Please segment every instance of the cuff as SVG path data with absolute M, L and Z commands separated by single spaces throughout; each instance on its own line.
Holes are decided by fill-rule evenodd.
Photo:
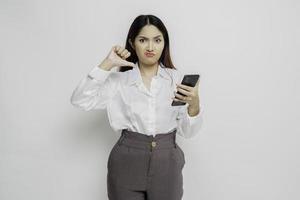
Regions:
M 99 82 L 104 82 L 109 75 L 112 71 L 108 71 L 100 68 L 97 66 L 93 68 L 88 74 L 89 77 L 98 81 Z

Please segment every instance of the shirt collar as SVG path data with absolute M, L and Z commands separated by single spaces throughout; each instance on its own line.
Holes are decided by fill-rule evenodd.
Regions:
M 140 70 L 137 63 L 135 63 L 135 65 L 131 71 L 130 69 L 128 80 L 128 84 L 130 85 L 136 83 L 142 83 L 142 79 Z M 165 66 L 161 63 L 158 66 L 158 70 L 157 75 L 161 77 L 166 79 L 170 79 L 170 75 L 169 75 Z

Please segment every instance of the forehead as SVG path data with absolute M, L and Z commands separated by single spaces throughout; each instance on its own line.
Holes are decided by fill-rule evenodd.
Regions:
M 138 36 L 153 37 L 160 35 L 162 35 L 161 31 L 155 26 L 151 25 L 147 25 L 143 27 L 139 33 Z

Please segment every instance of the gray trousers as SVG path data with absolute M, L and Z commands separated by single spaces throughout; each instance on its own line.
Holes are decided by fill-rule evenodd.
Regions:
M 181 200 L 183 195 L 183 179 L 182 170 L 185 164 L 185 158 L 184 153 L 180 147 L 176 144 L 176 130 L 163 134 L 158 134 L 154 137 L 131 131 L 123 129 L 120 137 L 112 149 L 109 155 L 107 165 L 108 172 L 107 175 L 107 194 L 110 200 Z

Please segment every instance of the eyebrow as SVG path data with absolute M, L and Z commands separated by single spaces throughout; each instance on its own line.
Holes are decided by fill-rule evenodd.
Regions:
M 157 38 L 163 35 L 158 35 L 152 38 Z M 143 36 L 138 36 L 141 38 L 146 38 L 149 39 L 147 37 Z

